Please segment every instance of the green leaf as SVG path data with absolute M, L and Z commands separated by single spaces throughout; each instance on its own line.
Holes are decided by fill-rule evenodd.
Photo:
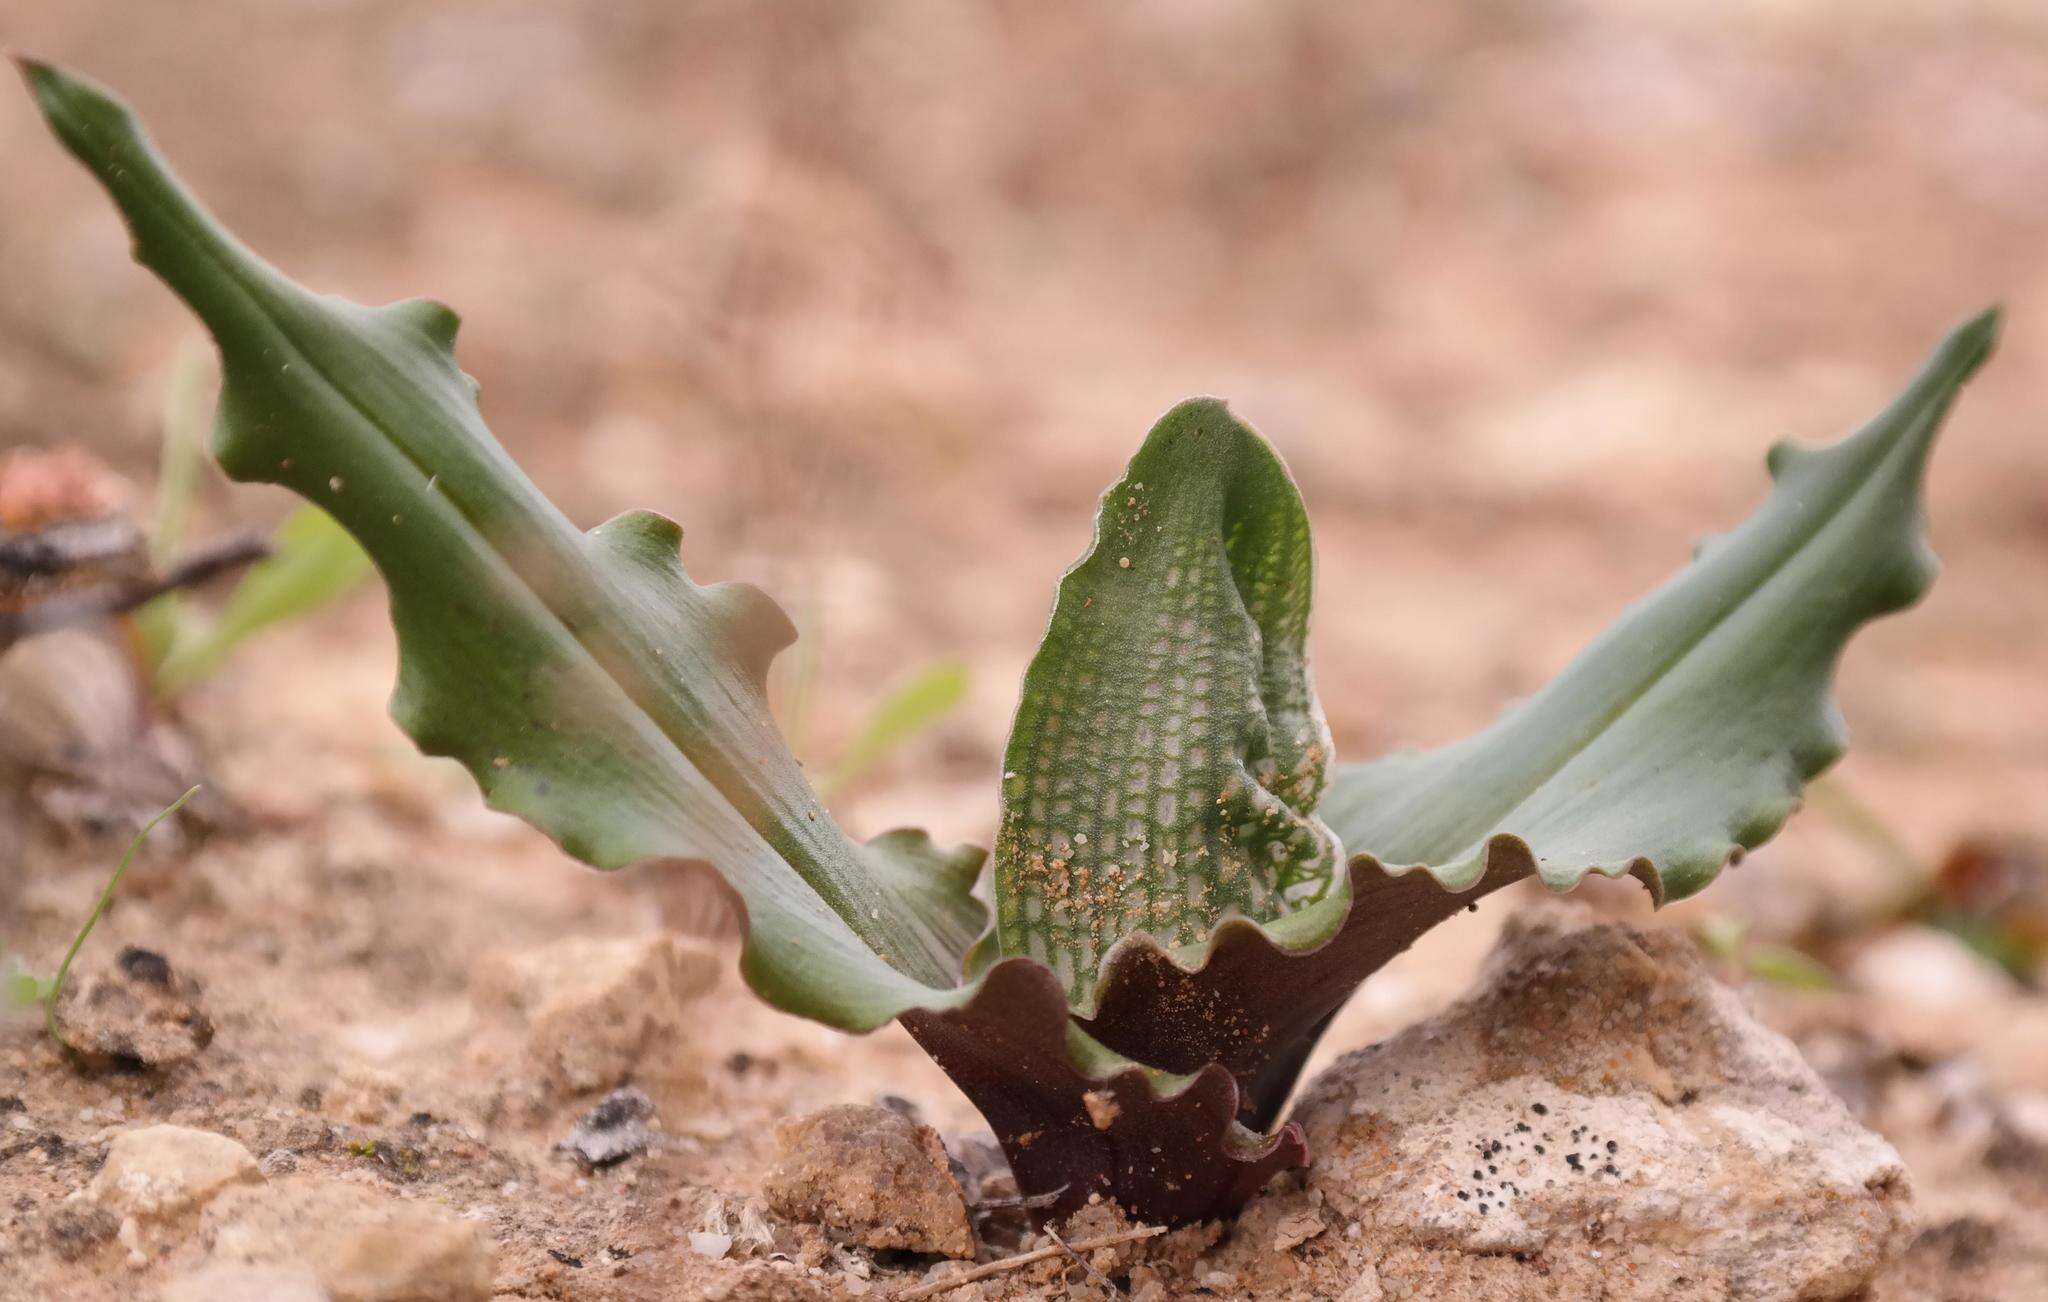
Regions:
M 192 501 L 198 489 L 206 421 L 205 391 L 208 378 L 206 361 L 195 344 L 188 342 L 180 348 L 164 403 L 155 524 L 150 542 L 152 562 L 161 569 L 173 561 L 183 541 Z
M 1789 946 L 1765 943 L 1758 943 L 1748 947 L 1743 956 L 1743 966 L 1749 974 L 1761 980 L 1790 989 L 1813 991 L 1833 990 L 1839 985 L 1831 970 L 1814 957 Z
M 188 343 L 180 349 L 164 402 L 155 523 L 150 542 L 151 563 L 161 571 L 172 564 L 183 540 L 191 505 L 198 486 L 206 421 L 205 390 L 208 368 L 198 346 Z M 180 592 L 172 591 L 157 597 L 136 611 L 133 617 L 146 663 L 158 671 L 180 640 L 193 635 L 196 618 Z
M 53 993 L 53 984 L 38 977 L 20 966 L 18 961 L 10 958 L 0 970 L 0 1009 L 36 1007 L 44 1003 Z
M 938 723 L 962 701 L 968 685 L 969 671 L 964 661 L 948 660 L 928 666 L 897 687 L 876 708 L 830 774 L 820 782 L 821 793 L 828 796 L 859 780 L 898 748 Z
M 1169 411 L 1101 502 L 1092 549 L 1062 578 L 1048 630 L 1028 672 L 1008 749 L 994 865 L 1000 948 L 1053 966 L 1076 1006 L 1086 1007 L 1104 957 L 1120 942 L 1141 932 L 1175 945 L 1200 945 L 1227 915 L 1268 920 L 1326 891 L 1339 861 L 1338 844 L 1314 814 L 1330 752 L 1329 734 L 1311 685 L 1304 651 L 1313 571 L 1307 518 L 1294 484 L 1270 446 L 1214 400 L 1195 400 Z
M 128 220 L 137 256 L 195 310 L 219 344 L 224 372 L 213 449 L 232 478 L 280 483 L 325 509 L 363 545 L 385 576 L 402 655 L 392 713 L 426 753 L 455 757 L 473 773 L 493 806 L 533 821 L 575 856 L 605 869 L 654 858 L 710 863 L 745 906 L 750 926 L 743 973 L 776 1006 L 855 1030 L 874 1027 L 906 1008 L 956 1005 L 960 958 L 978 928 L 980 908 L 969 896 L 979 852 L 941 854 L 918 834 L 856 845 L 823 810 L 771 722 L 763 685 L 770 658 L 793 637 L 787 618 L 762 592 L 742 584 L 696 585 L 679 564 L 680 528 L 654 513 L 629 513 L 586 534 L 573 527 L 520 472 L 482 423 L 473 382 L 455 364 L 456 314 L 423 299 L 375 309 L 305 290 L 253 255 L 218 225 L 170 173 L 124 106 L 98 87 L 40 64 L 24 63 L 26 78 L 55 133 L 107 189 Z
M 1930 445 L 1959 387 L 1992 351 L 1998 327 L 1995 310 L 1957 328 L 1893 404 L 1857 434 L 1825 449 L 1778 444 L 1767 459 L 1776 488 L 1739 529 L 1701 545 L 1691 566 L 1625 614 L 1545 688 L 1484 731 L 1452 746 L 1340 768 L 1321 810 L 1351 853 L 1370 855 L 1393 871 L 1421 867 L 1452 891 L 1478 883 L 1491 861 L 1533 854 L 1537 874 L 1553 889 L 1569 889 L 1588 872 L 1636 874 L 1661 902 L 1693 895 L 1738 853 L 1768 840 L 1797 806 L 1803 785 L 1842 754 L 1846 733 L 1828 691 L 1844 642 L 1861 623 L 1917 601 L 1937 567 L 1923 534 L 1921 484 Z
M 156 685 L 159 695 L 172 698 L 217 671 L 240 644 L 265 629 L 302 615 L 341 597 L 371 575 L 372 562 L 353 538 L 322 509 L 309 505 L 299 509 L 279 527 L 272 541 L 272 554 L 245 574 L 212 624 L 175 642 L 157 673 Z

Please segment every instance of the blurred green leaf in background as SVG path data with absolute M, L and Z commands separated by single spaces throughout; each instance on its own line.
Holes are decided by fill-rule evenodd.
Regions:
M 302 615 L 343 596 L 372 573 L 372 564 L 359 545 L 322 509 L 307 504 L 288 518 L 271 538 L 272 554 L 245 573 L 217 617 L 208 624 L 181 613 L 176 635 L 155 662 L 155 691 L 160 698 L 172 699 L 219 669 L 242 643 L 263 630 Z
M 970 674 L 964 661 L 949 659 L 933 663 L 908 678 L 879 703 L 833 769 L 819 783 L 820 794 L 829 797 L 861 779 L 904 744 L 935 726 L 964 699 Z
M 168 592 L 145 605 L 134 617 L 157 697 L 170 700 L 217 671 L 244 641 L 263 630 L 304 614 L 343 596 L 372 573 L 371 561 L 355 541 L 319 508 L 307 505 L 286 519 L 270 540 L 270 556 L 246 572 L 217 617 L 208 621 L 181 592 Z M 181 547 L 205 467 L 204 447 L 213 377 L 205 349 L 193 344 L 180 351 L 165 398 L 155 522 L 150 542 L 151 561 L 160 569 L 173 563 Z

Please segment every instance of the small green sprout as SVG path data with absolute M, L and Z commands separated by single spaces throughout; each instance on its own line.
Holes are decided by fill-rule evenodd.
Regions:
M 111 905 L 118 887 L 150 834 L 162 823 L 177 814 L 201 788 L 194 786 L 148 820 L 129 843 L 91 911 L 47 986 L 25 987 L 44 1008 L 46 1031 L 52 1039 L 68 1051 L 72 1046 L 61 1030 L 58 1017 L 58 1006 L 71 966 L 90 935 Z

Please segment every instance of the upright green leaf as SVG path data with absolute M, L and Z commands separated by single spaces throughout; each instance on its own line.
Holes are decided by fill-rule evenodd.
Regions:
M 1270 447 L 1214 400 L 1194 400 L 1169 411 L 1101 502 L 1092 549 L 1061 580 L 1051 623 L 1027 675 L 1007 754 L 995 868 L 1000 948 L 1052 965 L 1077 1005 L 1087 1004 L 1102 958 L 1121 940 L 1141 931 L 1169 944 L 1198 945 L 1230 914 L 1268 920 L 1325 891 L 1333 879 L 1339 847 L 1314 813 L 1330 754 L 1329 734 L 1310 682 L 1305 651 L 1312 571 L 1308 523 L 1297 490 Z
M 794 636 L 785 615 L 760 591 L 742 584 L 696 585 L 679 565 L 680 528 L 653 513 L 633 513 L 582 534 L 519 471 L 481 421 L 474 384 L 455 363 L 456 314 L 422 299 L 374 309 L 305 290 L 243 248 L 171 175 L 124 106 L 96 86 L 36 63 L 23 64 L 31 88 L 58 137 L 95 175 L 127 217 L 137 255 L 201 316 L 222 352 L 223 388 L 212 445 L 231 477 L 280 483 L 320 506 L 357 538 L 385 574 L 403 658 L 392 713 L 426 752 L 458 758 L 475 776 L 492 804 L 536 823 L 572 854 L 602 868 L 662 857 L 709 862 L 739 896 L 751 921 L 744 972 L 778 1006 L 851 1028 L 873 1027 L 909 1006 L 945 1006 L 966 996 L 953 988 L 981 911 L 968 895 L 979 854 L 940 854 L 919 836 L 855 845 L 820 806 L 772 724 L 762 686 L 770 658 Z
M 1635 873 L 1663 900 L 1698 892 L 1732 857 L 1769 839 L 1798 804 L 1803 784 L 1841 755 L 1846 733 L 1828 691 L 1843 644 L 1861 623 L 1917 601 L 1936 574 L 1936 562 L 1924 538 L 1921 487 L 1930 446 L 1957 391 L 1994 348 L 1998 314 L 1987 311 L 1950 334 L 1905 392 L 1863 430 L 1828 448 L 1778 444 L 1767 459 L 1775 491 L 1739 529 L 1702 544 L 1691 566 L 1626 613 L 1543 690 L 1476 736 L 1438 750 L 1341 767 L 1322 810 L 1351 853 L 1371 855 L 1391 868 L 1422 867 L 1454 891 L 1473 885 L 1499 851 L 1533 854 L 1536 871 L 1552 888 L 1567 889 L 1588 872 Z

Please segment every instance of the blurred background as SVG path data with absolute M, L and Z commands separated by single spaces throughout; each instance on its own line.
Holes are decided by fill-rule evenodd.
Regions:
M 1094 499 L 1160 412 L 1188 393 L 1221 394 L 1279 445 L 1304 488 L 1320 541 L 1318 678 L 1345 756 L 1452 738 L 1542 681 L 1623 605 L 1761 497 L 1763 449 L 1778 437 L 1829 438 L 1871 416 L 1951 323 L 1992 301 L 2010 308 L 2002 354 L 1967 393 L 1935 465 L 1930 514 L 1948 572 L 1922 615 L 1873 630 L 1849 659 L 1841 697 L 1857 737 L 1845 774 L 1928 852 L 1969 823 L 2048 821 L 2048 473 L 2038 394 L 2048 295 L 2048 12 L 2031 3 L 1269 4 L 612 3 L 223 3 L 147 6 L 82 1 L 15 9 L 3 39 L 121 88 L 198 191 L 258 249 L 309 284 L 371 302 L 427 293 L 464 313 L 461 353 L 501 439 L 580 522 L 647 505 L 682 520 L 693 574 L 764 581 L 810 634 L 815 727 L 827 742 L 889 685 L 936 656 L 971 662 L 970 704 L 870 802 L 880 823 L 912 817 L 979 839 L 993 814 L 995 758 L 1058 571 L 1085 547 Z M 157 284 L 131 267 L 110 209 L 18 97 L 1 104 L 0 447 L 75 439 L 148 485 L 171 362 L 196 329 Z M 267 491 L 212 489 L 206 503 L 222 518 L 280 513 Z
M 497 434 L 579 523 L 645 505 L 680 519 L 693 576 L 757 580 L 788 607 L 806 639 L 778 665 L 780 702 L 808 760 L 829 768 L 894 688 L 964 665 L 964 699 L 836 796 L 857 832 L 911 822 L 986 844 L 1007 720 L 1061 569 L 1085 549 L 1095 500 L 1160 412 L 1189 393 L 1220 394 L 1278 445 L 1303 487 L 1320 544 L 1315 664 L 1342 758 L 1454 739 L 1541 683 L 1607 621 L 1760 499 L 1771 441 L 1832 438 L 1874 415 L 1950 325 L 1994 301 L 2009 309 L 2001 352 L 1966 391 L 1935 459 L 1928 509 L 1946 572 L 1923 609 L 1857 640 L 1838 689 L 1854 741 L 1823 802 L 1674 921 L 1795 946 L 1842 970 L 1858 960 L 1831 945 L 1920 911 L 1937 873 L 1997 872 L 2029 918 L 2048 914 L 2048 384 L 2048 8 L 2029 0 L 1523 0 L 1453 4 L 1166 0 L 1126 5 L 1012 3 L 275 0 L 147 5 L 71 0 L 11 6 L 0 42 L 89 74 L 126 95 L 192 186 L 255 247 L 305 283 L 367 302 L 430 294 L 464 314 L 460 352 Z M 16 94 L 0 93 L 0 448 L 81 444 L 150 500 L 166 393 L 197 327 L 130 262 L 112 211 Z M 185 711 L 231 791 L 269 811 L 311 812 L 405 747 L 378 710 L 394 663 L 380 601 L 368 590 L 208 683 Z M 200 534 L 282 519 L 283 497 L 206 478 L 194 501 Z M 546 893 L 569 869 L 529 848 L 530 875 L 468 874 L 467 891 Z M 1370 992 L 1348 1043 L 1414 1015 L 1419 997 Z M 420 977 L 449 965 L 400 923 L 384 936 Z M 1472 966 L 1385 987 L 1448 999 Z M 1895 955 L 1863 978 L 1938 981 Z M 1996 988 L 2018 999 L 2039 973 L 2017 959 Z M 1605 907 L 1647 911 L 1626 883 Z

